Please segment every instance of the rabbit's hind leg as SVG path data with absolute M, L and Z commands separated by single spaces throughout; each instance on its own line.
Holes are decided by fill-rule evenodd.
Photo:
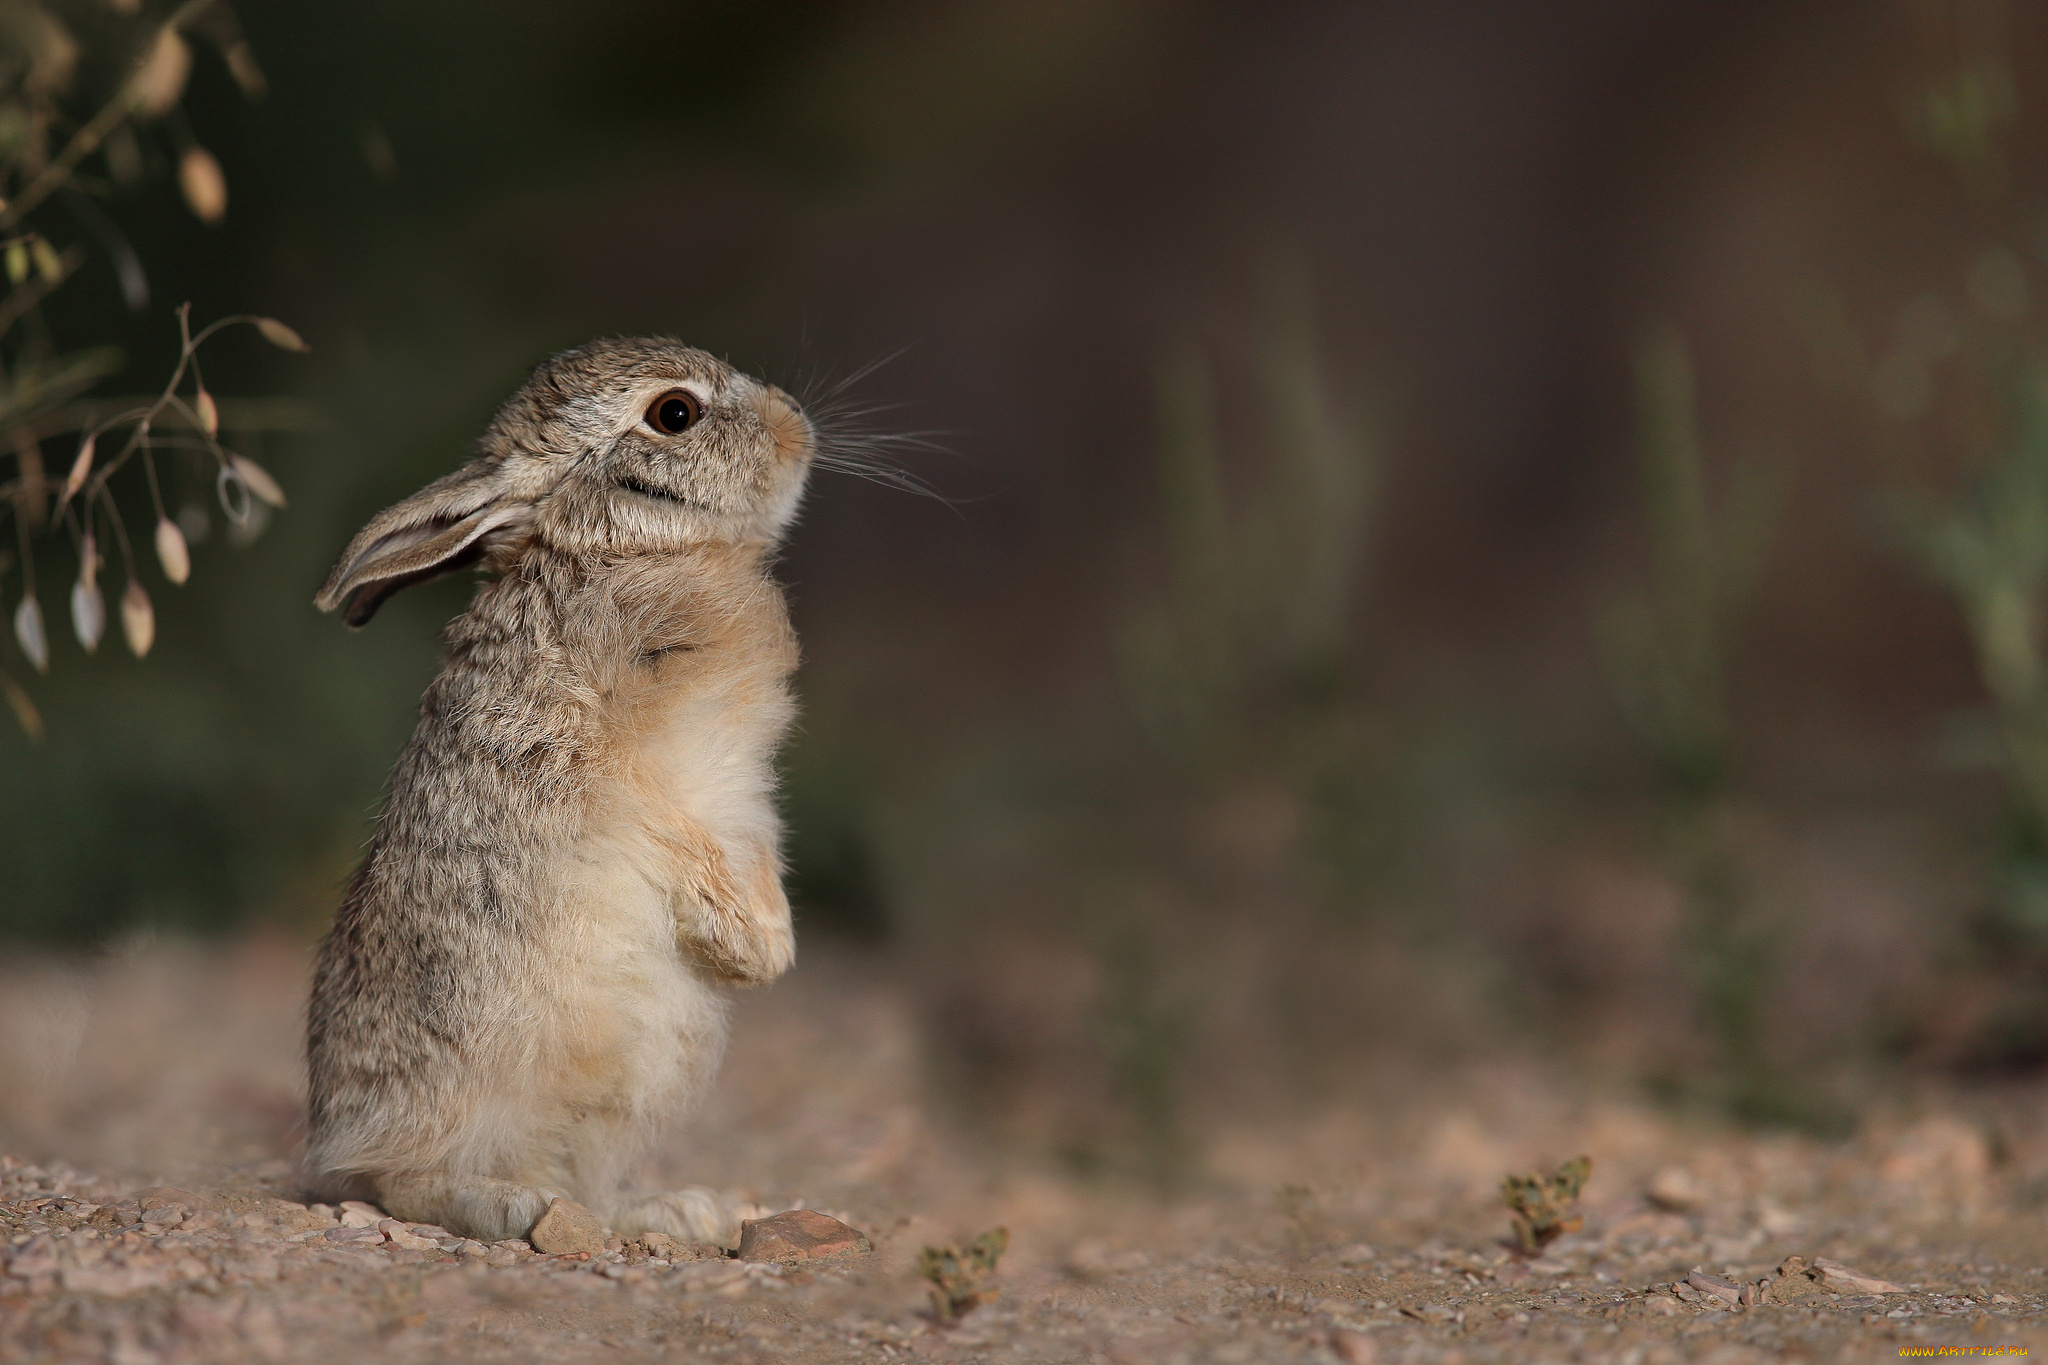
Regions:
M 390 1216 L 405 1222 L 434 1224 L 484 1243 L 525 1237 L 557 1195 L 552 1191 L 501 1179 L 454 1172 L 385 1173 L 373 1179 L 378 1203 Z
M 646 1232 L 660 1232 L 684 1241 L 707 1242 L 730 1248 L 738 1244 L 739 1218 L 720 1194 L 703 1187 L 691 1186 L 653 1195 L 626 1195 L 619 1198 L 610 1210 L 609 1222 L 622 1237 L 631 1238 Z

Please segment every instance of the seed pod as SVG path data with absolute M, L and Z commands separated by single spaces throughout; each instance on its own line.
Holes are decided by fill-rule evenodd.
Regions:
M 95 584 L 82 577 L 73 584 L 70 603 L 75 634 L 88 655 L 95 652 L 105 627 L 105 609 L 101 592 Z
M 30 243 L 29 250 L 38 275 L 46 284 L 55 284 L 61 280 L 63 273 L 62 263 L 55 250 L 45 238 L 37 237 Z
M 30 264 L 27 246 L 25 241 L 18 239 L 7 243 L 5 250 L 5 268 L 10 285 L 19 285 L 26 280 Z
M 81 488 L 92 468 L 96 443 L 96 434 L 88 434 L 82 442 L 65 482 L 60 500 L 60 507 L 71 499 Z
M 282 509 L 287 505 L 284 492 L 271 475 L 260 466 L 242 456 L 230 454 L 229 461 L 237 476 L 255 496 L 275 508 Z
M 219 416 L 217 406 L 210 392 L 202 386 L 197 391 L 195 411 L 201 425 L 209 436 L 217 436 L 219 428 Z
M 180 528 L 169 519 L 160 517 L 155 530 L 155 549 L 165 577 L 174 585 L 183 585 L 189 577 L 190 563 L 187 542 Z
M 278 320 L 267 317 L 257 317 L 255 324 L 264 338 L 277 347 L 289 351 L 303 353 L 311 349 L 295 330 Z
M 154 622 L 151 602 L 138 581 L 130 578 L 122 596 L 120 609 L 125 638 L 129 647 L 137 658 L 145 658 L 154 642 Z
M 228 69 L 245 96 L 252 101 L 262 99 L 267 92 L 267 81 L 246 41 L 236 41 L 227 48 L 224 55 Z
M 18 607 L 14 617 L 15 634 L 25 655 L 40 674 L 48 672 L 48 642 L 43 618 L 39 604 L 34 597 L 25 595 Z
M 158 118 L 168 112 L 182 96 L 191 68 L 190 48 L 174 27 L 167 25 L 159 32 L 156 42 L 136 73 L 130 85 L 130 93 L 137 113 L 147 119 Z
M 19 725 L 30 740 L 39 740 L 44 732 L 41 718 L 28 693 L 4 673 L 0 673 L 0 690 L 15 713 Z
M 223 219 L 227 205 L 227 188 L 223 171 L 211 153 L 196 145 L 186 150 L 179 162 L 179 183 L 188 206 L 203 223 L 214 225 Z

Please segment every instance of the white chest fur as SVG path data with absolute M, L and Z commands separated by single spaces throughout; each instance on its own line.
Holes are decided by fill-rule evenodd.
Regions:
M 678 674 L 652 712 L 640 749 L 643 770 L 674 809 L 709 832 L 736 868 L 756 860 L 761 850 L 775 850 L 780 828 L 774 802 L 774 753 L 795 714 L 783 671 L 770 660 L 740 666 L 729 660 L 686 658 L 670 665 Z

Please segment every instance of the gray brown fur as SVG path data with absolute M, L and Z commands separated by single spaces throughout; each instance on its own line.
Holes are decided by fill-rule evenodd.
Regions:
M 770 561 L 796 510 L 814 452 L 810 425 L 792 399 L 700 352 L 663 339 L 598 342 L 547 361 L 496 416 L 471 463 L 376 517 L 350 545 L 315 601 L 361 625 L 390 591 L 477 562 L 493 574 L 446 633 L 447 656 L 394 773 L 381 822 L 318 957 L 309 1018 L 308 1184 L 323 1196 L 372 1198 L 393 1215 L 488 1239 L 522 1236 L 558 1193 L 591 1205 L 618 1231 L 729 1239 L 729 1215 L 701 1189 L 630 1198 L 620 1179 L 651 1133 L 709 1080 L 724 1045 L 726 986 L 770 981 L 792 963 L 795 941 L 782 885 L 771 759 L 794 713 L 788 687 L 797 649 Z M 651 402 L 677 388 L 701 398 L 704 416 L 681 434 L 663 434 L 645 419 Z

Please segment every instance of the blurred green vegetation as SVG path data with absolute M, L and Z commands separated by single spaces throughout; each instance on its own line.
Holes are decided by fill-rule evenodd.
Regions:
M 1767 1037 L 1766 1011 L 1789 929 L 1760 904 L 1729 827 L 1739 779 L 1727 694 L 1740 628 L 1760 589 L 1783 498 L 1784 472 L 1752 462 L 1734 470 L 1717 509 L 1708 494 L 1691 354 L 1680 334 L 1666 327 L 1639 342 L 1635 362 L 1641 484 L 1650 552 L 1649 584 L 1643 591 L 1614 600 L 1598 623 L 1610 681 L 1625 714 L 1656 760 L 1663 817 L 1663 857 L 1684 899 L 1686 966 L 1716 1053 L 1711 1066 L 1660 1082 L 1673 1093 L 1700 1098 L 1746 1121 L 1813 1125 L 1824 1119 L 1781 1072 Z
M 2048 624 L 2048 352 L 2031 324 L 2026 274 L 2012 251 L 1993 247 L 1978 258 L 1965 277 L 1970 309 L 1961 312 L 1954 357 L 1980 421 L 1971 433 L 1958 476 L 1949 488 L 1900 491 L 1887 501 L 1892 523 L 1909 549 L 1957 601 L 1989 702 L 1989 715 L 1961 717 L 1952 734 L 1988 731 L 1988 748 L 2008 792 L 2007 810 L 1992 854 L 1990 884 L 1971 952 L 2000 978 L 1992 1011 L 1963 1049 L 1974 1065 L 2031 1067 L 2048 1060 L 2048 658 L 2044 658 L 2043 628 Z

